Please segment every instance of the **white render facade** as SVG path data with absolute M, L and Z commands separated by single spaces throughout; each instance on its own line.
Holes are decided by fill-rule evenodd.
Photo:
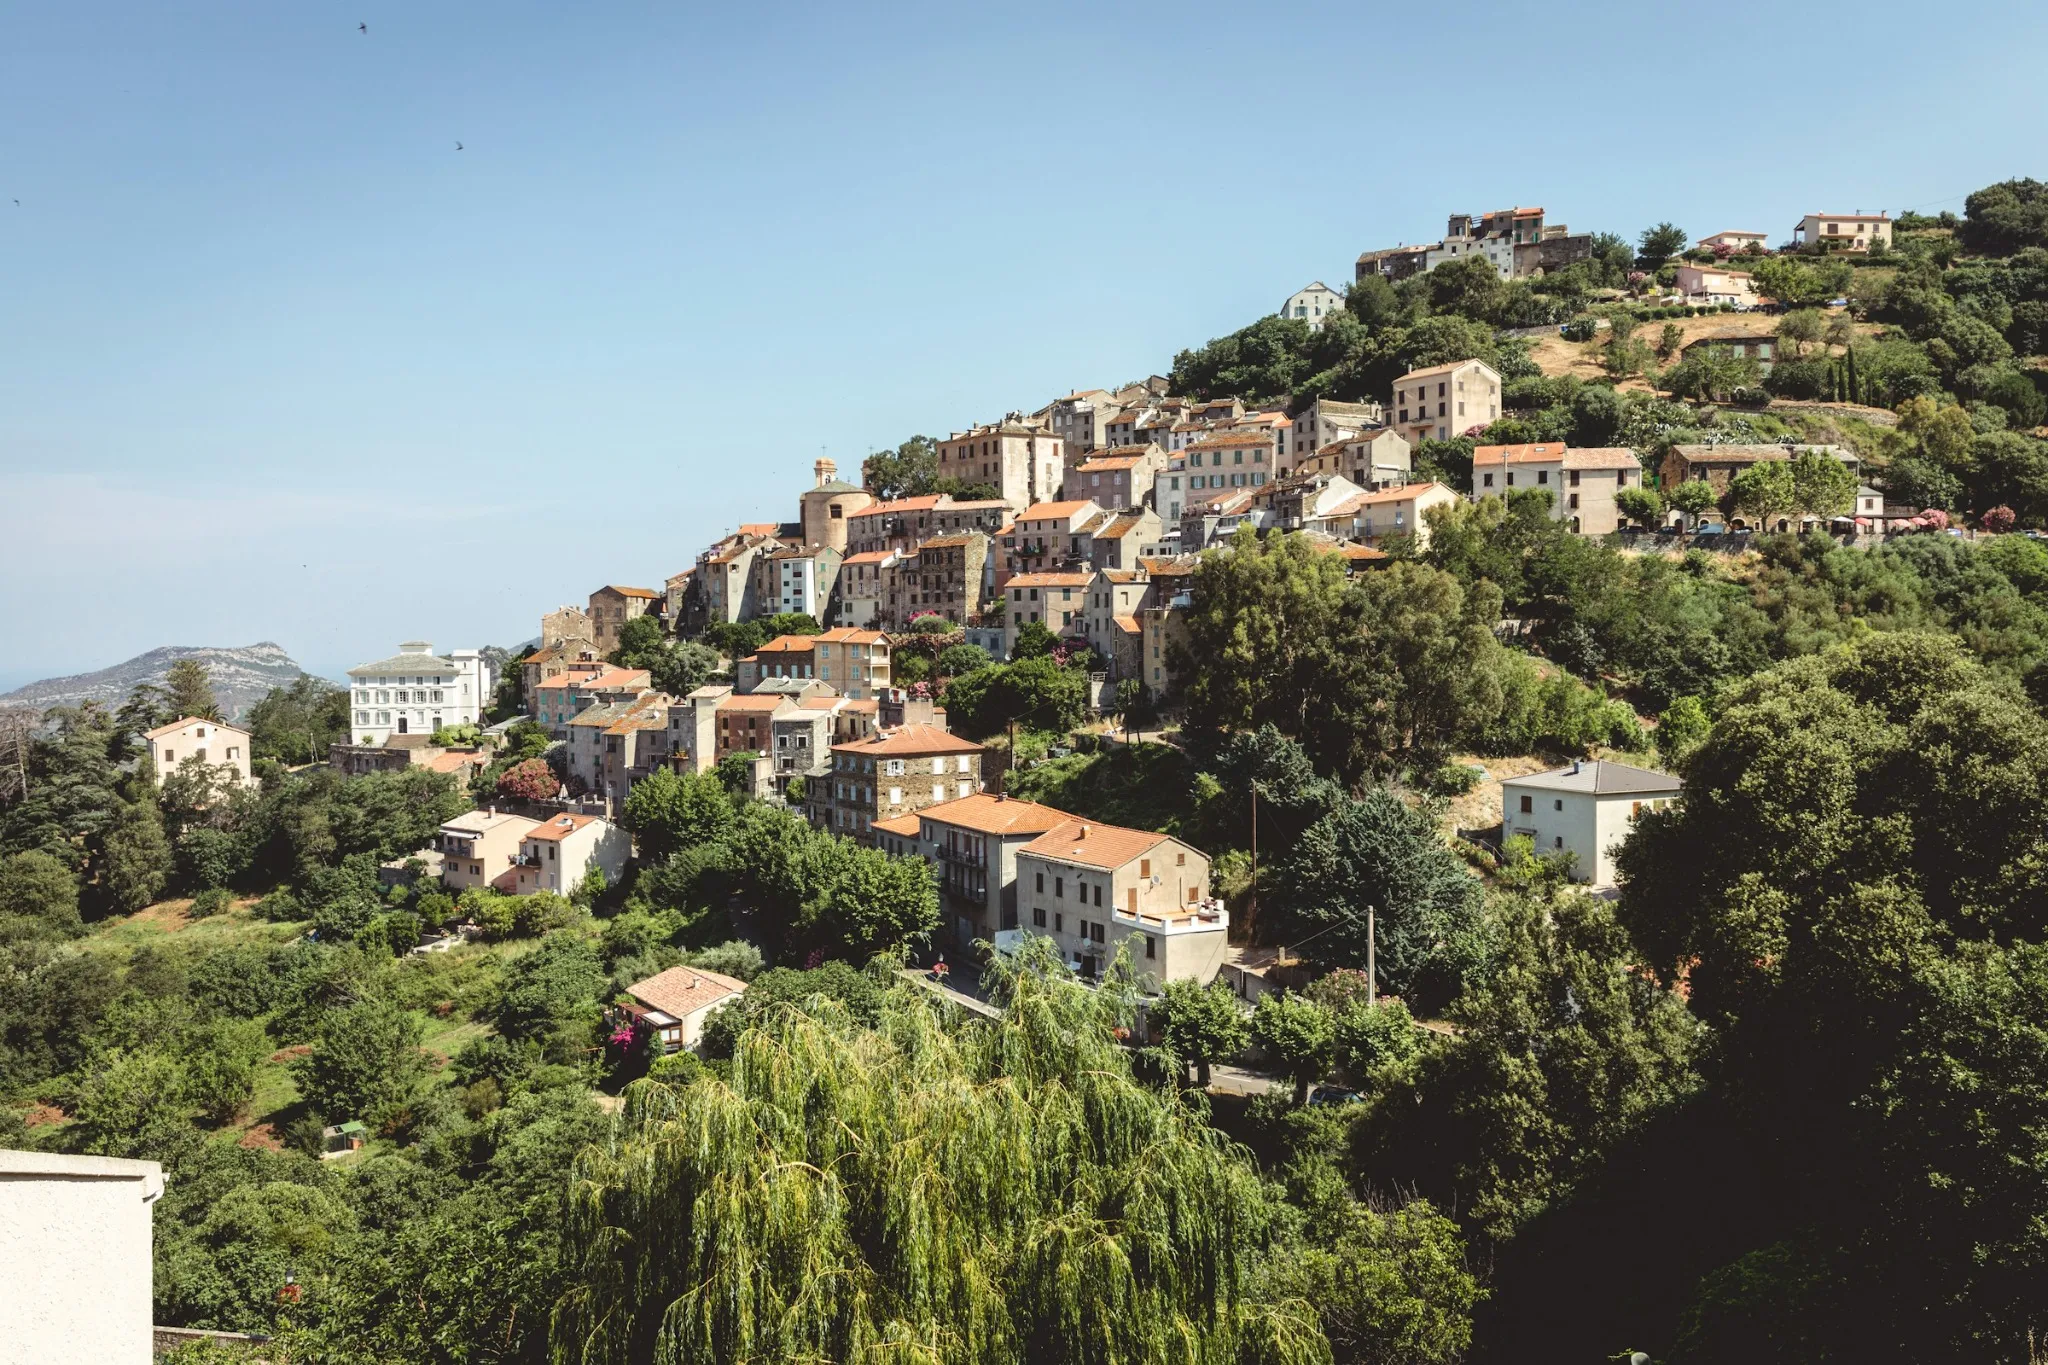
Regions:
M 161 1166 L 154 1161 L 0 1150 L 0 1312 L 0 1362 L 93 1362 L 97 1365 L 147 1365 L 152 1359 L 152 1212 L 165 1187 Z
M 1574 856 L 1573 879 L 1600 889 L 1615 885 L 1614 854 L 1627 837 L 1636 818 L 1646 811 L 1664 808 L 1682 796 L 1682 782 L 1677 776 L 1617 763 L 1591 761 L 1574 763 L 1568 768 L 1503 780 L 1503 840 L 1517 835 L 1530 838 L 1538 854 L 1568 852 Z
M 430 734 L 439 727 L 479 723 L 495 682 L 493 671 L 476 649 L 455 650 L 445 657 L 435 655 L 428 641 L 407 641 L 395 656 L 349 669 L 353 742 L 362 745 L 383 745 L 393 734 Z
M 1287 298 L 1281 311 L 1281 317 L 1304 321 L 1312 331 L 1320 331 L 1330 316 L 1344 307 L 1344 297 L 1319 280 L 1311 283 Z

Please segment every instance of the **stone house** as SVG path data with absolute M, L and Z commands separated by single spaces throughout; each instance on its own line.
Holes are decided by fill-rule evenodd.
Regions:
M 874 844 L 873 825 L 980 791 L 985 747 L 929 724 L 909 724 L 855 741 L 833 745 L 830 778 L 808 784 L 807 795 L 815 819 L 828 829 L 866 844 Z
M 664 594 L 645 588 L 608 584 L 591 594 L 587 613 L 592 637 L 600 654 L 609 655 L 618 648 L 620 633 L 626 623 L 652 611 L 658 614 L 665 599 Z

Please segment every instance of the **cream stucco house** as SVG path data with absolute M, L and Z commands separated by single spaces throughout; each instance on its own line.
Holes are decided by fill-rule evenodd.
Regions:
M 1503 837 L 1529 837 L 1538 853 L 1568 852 L 1574 856 L 1573 878 L 1599 889 L 1615 885 L 1614 853 L 1628 835 L 1635 819 L 1646 811 L 1666 807 L 1682 795 L 1682 780 L 1669 774 L 1611 762 L 1575 762 L 1567 768 L 1503 780 Z
M 631 851 L 631 837 L 625 830 L 600 817 L 585 814 L 567 813 L 552 817 L 526 831 L 521 838 L 514 882 L 509 889 L 518 894 L 548 891 L 563 895 L 572 895 L 592 872 L 602 872 L 608 884 L 617 886 Z
M 1084 978 L 1099 977 L 1120 944 L 1131 941 L 1133 967 L 1158 982 L 1187 978 L 1206 985 L 1223 966 L 1229 913 L 1211 893 L 1209 858 L 1172 836 L 1069 817 L 1015 852 L 1018 932 L 1051 936 L 1066 961 Z
M 541 822 L 533 819 L 490 808 L 466 812 L 451 818 L 439 828 L 436 848 L 443 856 L 442 879 L 445 886 L 456 892 L 473 887 L 492 887 L 502 879 L 506 890 L 516 883 L 516 864 L 524 837 Z
M 1393 427 L 1413 445 L 1430 439 L 1447 440 L 1496 421 L 1501 412 L 1502 377 L 1490 366 L 1478 360 L 1467 360 L 1411 371 L 1396 381 L 1390 409 Z
M 250 766 L 250 735 L 246 732 L 220 722 L 193 717 L 187 717 L 147 732 L 144 736 L 158 785 L 183 765 L 192 764 L 229 768 L 244 786 L 253 784 Z

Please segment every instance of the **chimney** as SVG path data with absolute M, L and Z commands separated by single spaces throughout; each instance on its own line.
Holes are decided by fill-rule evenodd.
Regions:
M 1079 827 L 1078 838 L 1085 839 L 1090 834 L 1090 828 L 1086 823 Z
M 1579 760 L 1574 760 L 1571 767 L 1571 775 L 1579 775 L 1581 771 L 1581 764 Z

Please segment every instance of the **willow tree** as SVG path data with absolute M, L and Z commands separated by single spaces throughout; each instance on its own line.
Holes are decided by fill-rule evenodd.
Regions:
M 1116 1004 L 1035 971 L 1008 981 L 1002 1021 L 959 1021 L 910 987 L 891 991 L 877 1027 L 863 1028 L 825 999 L 780 1008 L 740 1038 L 727 1078 L 705 1075 L 681 1087 L 639 1082 L 611 1141 L 581 1156 L 571 1186 L 568 1244 L 581 1273 L 553 1317 L 554 1359 L 564 1365 L 790 1360 L 852 1362 L 1326 1363 L 1331 1356 L 1313 1310 L 1300 1300 L 1260 1301 L 1248 1291 L 1253 1261 L 1271 1230 L 1269 1199 L 1247 1157 L 1206 1123 L 1200 1109 L 1137 1083 L 1111 1035 Z

